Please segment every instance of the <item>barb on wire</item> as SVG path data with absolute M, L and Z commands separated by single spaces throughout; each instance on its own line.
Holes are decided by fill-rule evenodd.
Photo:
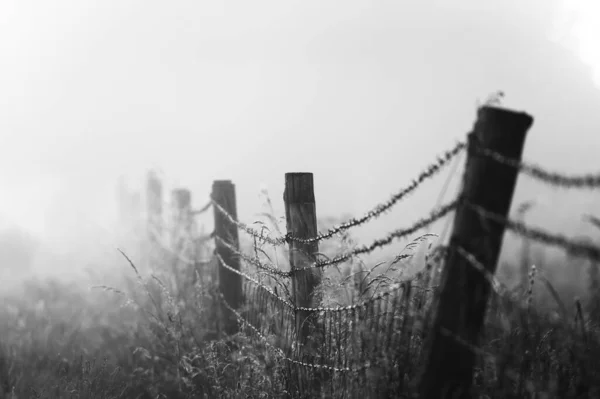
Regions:
M 284 277 L 290 277 L 291 273 L 289 272 L 283 271 L 276 268 L 270 264 L 268 265 L 263 264 L 259 258 L 249 256 L 243 253 L 234 246 L 219 236 L 215 235 L 214 239 L 234 253 L 237 256 L 249 263 L 260 269 L 265 271 L 265 272 Z
M 268 287 L 262 284 L 250 276 L 245 273 L 241 271 L 237 270 L 226 263 L 220 255 L 215 251 L 215 255 L 219 262 L 221 266 L 253 283 L 260 288 L 264 290 L 277 300 L 293 310 L 295 310 L 295 306 L 285 299 L 280 297 L 272 290 Z
M 504 156 L 487 148 L 475 144 L 475 151 L 500 163 L 517 169 L 526 174 L 532 177 L 551 185 L 569 188 L 585 188 L 592 189 L 600 187 L 600 173 L 575 176 L 570 176 L 554 172 L 550 172 L 538 166 L 513 159 Z
M 263 241 L 275 246 L 279 246 L 286 243 L 286 237 L 272 238 L 265 234 L 262 230 L 260 231 L 254 229 L 243 223 L 236 220 L 223 208 L 215 201 L 211 200 L 212 204 L 215 208 L 220 213 L 229 220 L 229 222 L 235 225 L 239 228 L 243 230 L 247 233 L 256 238 Z
M 453 149 L 447 151 L 423 171 L 406 187 L 394 195 L 384 203 L 378 205 L 363 216 L 359 218 L 352 218 L 345 222 L 337 226 L 331 228 L 326 232 L 311 238 L 299 238 L 287 234 L 287 240 L 303 243 L 311 243 L 324 240 L 350 228 L 361 225 L 391 209 L 392 207 L 407 195 L 416 190 L 424 181 L 438 173 L 450 161 L 466 147 L 466 142 L 458 142 Z
M 319 364 L 315 364 L 303 362 L 287 357 L 281 349 L 270 343 L 266 337 L 253 325 L 249 322 L 227 302 L 222 293 L 218 291 L 219 296 L 223 302 L 224 306 L 233 313 L 240 323 L 250 328 L 260 339 L 266 346 L 273 350 L 284 360 L 290 363 L 309 368 L 327 370 L 333 372 L 358 372 L 370 368 L 370 363 L 367 362 L 366 364 L 358 368 L 341 367 L 343 368 Z
M 433 212 L 429 216 L 418 221 L 411 226 L 407 228 L 394 231 L 389 234 L 384 238 L 375 241 L 369 245 L 360 247 L 329 260 L 325 261 L 319 261 L 308 267 L 292 269 L 289 273 L 293 273 L 304 270 L 317 268 L 321 268 L 341 263 L 350 259 L 355 256 L 372 252 L 376 249 L 390 244 L 395 239 L 403 238 L 437 221 L 455 209 L 457 205 L 458 201 L 455 200 L 441 207 Z M 413 255 L 404 255 L 405 259 Z M 403 254 L 399 257 L 402 258 Z
M 600 249 L 596 246 L 581 242 L 573 241 L 562 235 L 550 233 L 540 229 L 530 227 L 521 222 L 512 220 L 505 218 L 500 215 L 490 212 L 480 206 L 473 204 L 467 203 L 465 204 L 485 218 L 504 225 L 508 229 L 518 234 L 543 243 L 563 248 L 568 253 L 575 255 L 585 256 L 596 261 L 600 261 Z

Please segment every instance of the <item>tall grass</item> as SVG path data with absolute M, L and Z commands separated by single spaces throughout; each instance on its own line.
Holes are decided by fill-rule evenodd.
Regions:
M 243 332 L 227 337 L 223 335 L 218 321 L 220 309 L 214 283 L 216 266 L 214 262 L 185 267 L 175 258 L 159 251 L 152 254 L 152 268 L 147 267 L 139 254 L 122 254 L 119 274 L 96 275 L 94 280 L 67 283 L 49 279 L 24 281 L 19 291 L 3 294 L 0 310 L 0 398 L 275 398 L 301 396 L 292 381 L 300 371 L 310 377 L 315 375 L 288 363 L 255 336 Z M 481 347 L 473 348 L 479 359 L 473 383 L 479 397 L 499 398 L 546 397 L 551 398 L 600 397 L 600 339 L 600 280 L 597 264 L 579 265 L 586 274 L 585 287 L 575 277 L 565 280 L 563 270 L 580 260 L 557 259 L 553 262 L 537 262 L 524 295 L 518 295 L 515 290 L 495 294 L 491 300 Z M 322 306 L 344 306 L 366 300 L 387 289 L 392 283 L 408 278 L 408 269 L 418 270 L 412 277 L 411 305 L 398 310 L 397 338 L 386 360 L 372 366 L 361 375 L 344 379 L 337 373 L 326 375 L 322 390 L 325 397 L 384 397 L 414 394 L 413 388 L 421 366 L 422 344 L 427 337 L 428 311 L 439 281 L 440 260 L 428 235 L 399 247 L 399 253 L 416 255 L 410 259 L 396 259 L 369 266 L 368 260 L 357 258 L 327 270 L 319 288 Z M 285 270 L 289 267 L 285 250 L 273 251 L 253 241 L 243 241 L 243 250 Z M 330 257 L 353 248 L 356 244 L 351 235 L 347 232 L 321 247 L 321 256 Z M 282 296 L 292 299 L 288 286 L 249 269 L 244 269 L 265 284 L 272 286 Z M 265 214 L 264 227 L 281 233 L 281 221 L 271 213 Z M 511 284 L 507 271 L 512 270 L 516 281 L 522 267 L 505 265 L 500 272 L 507 284 Z M 352 349 L 359 355 L 360 348 L 348 349 L 333 338 L 330 343 L 337 357 Z M 426 247 L 424 260 L 416 257 L 417 246 Z M 267 342 L 277 342 L 275 337 L 266 336 Z M 353 383 L 354 391 L 342 387 Z M 389 380 L 390 369 L 395 377 Z

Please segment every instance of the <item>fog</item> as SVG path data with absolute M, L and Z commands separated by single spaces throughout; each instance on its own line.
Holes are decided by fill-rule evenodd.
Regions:
M 600 10 L 593 2 L 541 1 L 381 1 L 365 0 L 327 1 L 248 1 L 60 0 L 55 1 L 3 0 L 0 7 L 0 224 L 27 230 L 44 250 L 38 267 L 66 271 L 85 266 L 78 261 L 85 255 L 114 254 L 117 247 L 127 246 L 114 233 L 117 179 L 123 175 L 132 189 L 142 190 L 147 169 L 159 168 L 167 188 L 186 187 L 192 190 L 194 207 L 206 204 L 213 179 L 230 179 L 236 184 L 239 219 L 251 223 L 262 210 L 261 190 L 267 188 L 278 214 L 283 214 L 282 196 L 285 172 L 314 172 L 318 217 L 360 215 L 402 188 L 438 155 L 461 140 L 474 123 L 477 104 L 499 89 L 506 93 L 504 107 L 528 112 L 536 118 L 526 141 L 525 158 L 553 170 L 576 173 L 599 171 L 600 93 Z M 592 230 L 581 221 L 581 214 L 600 212 L 600 203 L 591 193 L 557 190 L 520 178 L 514 202 L 537 200 L 531 220 L 550 229 L 590 235 Z M 364 243 L 425 216 L 435 204 L 449 200 L 456 192 L 464 161 L 462 157 L 448 189 L 442 194 L 448 173 L 426 184 L 419 192 L 380 220 L 355 232 Z

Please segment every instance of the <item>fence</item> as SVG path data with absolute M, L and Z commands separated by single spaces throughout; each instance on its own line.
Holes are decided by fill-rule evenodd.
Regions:
M 318 233 L 311 173 L 288 173 L 285 177 L 285 200 L 287 235 L 276 236 L 238 221 L 234 185 L 229 181 L 215 181 L 208 204 L 198 211 L 190 210 L 191 194 L 186 190 L 174 192 L 179 233 L 170 236 L 171 246 L 167 245 L 159 224 L 161 184 L 154 176 L 148 180 L 149 230 L 152 242 L 163 249 L 170 247 L 181 262 L 193 266 L 214 264 L 200 259 L 198 243 L 214 242 L 213 260 L 219 272 L 209 280 L 217 289 L 221 305 L 222 334 L 241 332 L 250 336 L 257 347 L 265 348 L 286 365 L 288 393 L 292 396 L 363 397 L 396 397 L 407 392 L 418 393 L 421 398 L 468 397 L 475 391 L 489 395 L 502 388 L 521 398 L 534 374 L 549 384 L 557 384 L 566 392 L 573 387 L 565 371 L 550 367 L 541 368 L 542 359 L 556 358 L 562 343 L 548 335 L 540 343 L 537 363 L 532 361 L 531 352 L 516 356 L 515 349 L 529 338 L 514 338 L 497 328 L 501 322 L 499 313 L 487 309 L 512 308 L 522 320 L 535 320 L 538 326 L 546 322 L 546 316 L 538 313 L 511 293 L 494 276 L 504 233 L 507 229 L 528 239 L 562 248 L 571 254 L 600 261 L 600 247 L 531 227 L 508 217 L 517 176 L 523 174 L 551 185 L 574 189 L 595 189 L 600 187 L 600 174 L 570 176 L 550 172 L 521 160 L 526 134 L 534 120 L 527 114 L 486 106 L 479 109 L 477 122 L 467 138 L 439 157 L 407 186 L 363 215 Z M 449 242 L 428 255 L 424 269 L 413 279 L 382 282 L 378 288 L 368 287 L 370 296 L 347 306 L 325 306 L 321 284 L 323 271 L 412 235 L 453 212 L 455 213 L 453 230 Z M 328 259 L 319 256 L 319 244 L 381 216 L 439 172 L 463 151 L 468 151 L 462 191 L 456 199 L 435 209 L 427 216 L 407 227 L 393 231 L 368 245 L 360 246 Z M 599 380 L 600 368 L 593 360 L 592 348 L 600 348 L 597 340 L 587 337 L 585 350 L 571 352 L 572 362 L 586 369 L 587 382 Z M 208 211 L 212 206 L 216 229 L 212 234 L 189 239 L 194 216 Z M 264 245 L 288 249 L 290 270 L 284 270 L 262 255 Z M 254 254 L 250 255 L 240 249 L 238 232 L 248 234 L 254 241 Z M 493 352 L 484 350 L 483 338 L 487 344 L 500 340 Z M 486 367 L 490 358 L 495 362 L 493 376 Z M 410 258 L 407 254 L 398 256 L 398 260 Z

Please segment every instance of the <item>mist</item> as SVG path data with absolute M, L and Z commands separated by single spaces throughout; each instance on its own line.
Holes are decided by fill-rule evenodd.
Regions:
M 524 158 L 556 171 L 580 173 L 597 169 L 600 93 L 596 84 L 599 66 L 585 50 L 583 38 L 569 31 L 577 21 L 565 14 L 565 3 L 557 1 L 451 2 L 334 1 L 176 2 L 107 0 L 103 2 L 64 0 L 53 2 L 13 0 L 0 5 L 0 138 L 0 217 L 3 226 L 29 233 L 37 255 L 30 259 L 40 271 L 68 273 L 78 267 L 68 262 L 112 253 L 129 245 L 115 234 L 117 179 L 125 175 L 129 187 L 142 192 L 147 169 L 160 169 L 167 189 L 182 187 L 192 190 L 194 208 L 206 204 L 213 179 L 231 179 L 236 186 L 239 219 L 251 223 L 263 209 L 261 190 L 267 189 L 278 215 L 282 215 L 284 172 L 314 172 L 317 213 L 321 218 L 363 214 L 405 186 L 438 155 L 463 139 L 474 123 L 477 104 L 499 89 L 506 93 L 504 106 L 532 114 L 536 120 L 528 135 Z M 558 192 L 521 177 L 513 203 L 534 199 L 537 204 L 529 217 L 534 223 L 579 234 L 594 234 L 581 218 L 585 213 L 600 213 L 599 204 L 590 193 Z M 407 226 L 456 194 L 464 161 L 461 157 L 459 167 L 434 179 L 385 217 L 355 232 L 358 241 L 366 243 L 396 228 Z M 446 179 L 452 179 L 447 191 L 441 192 Z

